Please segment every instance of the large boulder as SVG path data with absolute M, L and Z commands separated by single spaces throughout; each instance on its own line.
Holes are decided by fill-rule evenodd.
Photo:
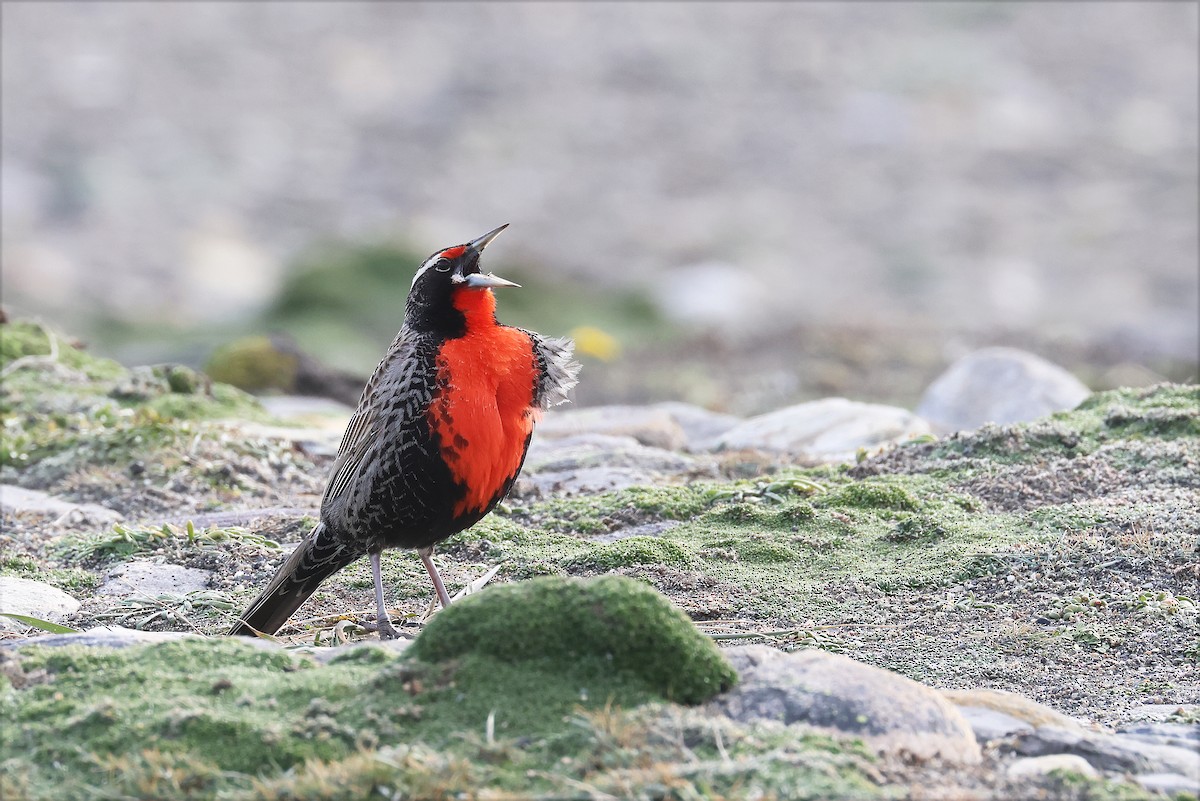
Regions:
M 642 445 L 669 450 L 681 450 L 687 443 L 686 433 L 669 411 L 652 407 L 612 405 L 576 409 L 556 410 L 545 413 L 536 427 L 538 437 L 544 439 L 591 434 L 632 437 Z
M 800 724 L 825 732 L 860 738 L 880 752 L 911 755 L 923 759 L 938 758 L 958 764 L 974 764 L 980 762 L 980 750 L 970 726 L 953 704 L 934 689 L 890 671 L 866 665 L 846 657 L 816 649 L 787 653 L 765 646 L 745 646 L 724 651 L 739 674 L 738 686 L 714 699 L 711 706 L 737 721 L 773 720 L 786 724 Z
M 536 434 L 529 449 L 521 476 L 516 484 L 515 493 L 519 496 L 563 496 L 600 493 L 633 486 L 669 483 L 696 476 L 716 477 L 716 465 L 712 457 L 686 454 L 642 444 L 632 437 L 600 434 L 581 434 L 562 438 L 543 438 Z
M 9 576 L 0 576 L 0 613 L 19 614 L 53 622 L 59 622 L 80 608 L 80 602 L 60 589 L 44 583 L 24 578 Z M 29 627 L 13 619 L 0 615 L 0 631 L 26 631 Z
M 917 413 L 941 433 L 976 428 L 988 422 L 1003 424 L 1026 422 L 1054 412 L 1073 408 L 1091 394 L 1088 388 L 1067 371 L 1033 354 L 1012 348 L 992 347 L 976 351 L 955 362 L 928 387 L 917 408 Z
M 721 450 L 758 450 L 790 456 L 814 463 L 835 463 L 854 460 L 859 449 L 870 449 L 929 433 L 929 426 L 921 419 L 907 410 L 895 407 L 851 401 L 843 398 L 829 398 L 788 407 L 751 418 L 729 429 L 717 438 L 715 448 Z

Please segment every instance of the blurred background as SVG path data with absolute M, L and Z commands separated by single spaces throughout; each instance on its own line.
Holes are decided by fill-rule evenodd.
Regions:
M 412 271 L 427 254 L 511 222 L 488 252 L 488 268 L 525 285 L 500 297 L 502 321 L 579 338 L 587 365 L 577 398 L 582 404 L 679 398 L 744 415 L 827 394 L 913 406 L 925 385 L 956 357 L 985 344 L 1015 344 L 1064 365 L 1094 388 L 1196 378 L 1198 338 L 1198 4 L 1181 2 L 999 3 L 53 3 L 2 4 L 2 300 L 9 317 L 36 316 L 129 364 L 182 361 L 259 388 L 273 385 L 269 351 L 300 352 L 348 378 L 354 394 L 398 328 Z

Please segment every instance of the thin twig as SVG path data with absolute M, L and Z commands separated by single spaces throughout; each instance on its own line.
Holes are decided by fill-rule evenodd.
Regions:
M 721 757 L 723 763 L 731 763 L 731 759 L 725 747 L 720 729 L 714 720 L 711 724 L 714 735 L 714 739 L 717 750 Z

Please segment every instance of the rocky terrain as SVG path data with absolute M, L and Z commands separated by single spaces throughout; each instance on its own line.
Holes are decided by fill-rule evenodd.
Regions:
M 1190 2 L 974 3 L 434 4 L 195 3 L 6 3 L 0 97 L 4 119 L 3 246 L 6 303 L 75 323 L 75 332 L 131 361 L 187 358 L 176 333 L 222 329 L 271 304 L 285 280 L 313 262 L 330 240 L 402 243 L 424 255 L 511 220 L 503 257 L 539 280 L 565 279 L 594 297 L 613 287 L 635 288 L 668 316 L 719 331 L 849 323 L 934 327 L 934 339 L 959 331 L 1031 330 L 1195 364 L 1197 299 L 1197 7 Z M 600 325 L 589 305 L 571 305 L 572 324 Z
M 330 581 L 271 642 L 218 637 L 310 526 L 348 409 L 324 400 L 252 397 L 179 365 L 130 368 L 88 355 L 60 332 L 20 320 L 0 326 L 2 530 L 0 542 L 0 668 L 0 798 L 861 798 L 1082 799 L 1195 798 L 1200 780 L 1200 637 L 1196 588 L 1200 575 L 1200 388 L 1175 384 L 1091 394 L 1068 374 L 1024 352 L 1000 349 L 973 353 L 928 387 L 916 411 L 831 397 L 742 419 L 682 403 L 583 408 L 546 415 L 515 493 L 494 515 L 439 548 L 436 559 L 457 604 L 435 615 L 425 574 L 411 552 L 384 555 L 387 602 L 412 641 L 382 644 L 355 624 L 372 613 L 369 566 L 355 564 Z

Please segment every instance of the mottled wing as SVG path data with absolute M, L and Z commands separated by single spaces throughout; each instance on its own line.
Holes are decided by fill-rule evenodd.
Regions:
M 573 360 L 574 342 L 565 338 L 548 338 L 533 332 L 525 331 L 532 341 L 534 354 L 539 366 L 539 377 L 534 393 L 534 405 L 544 409 L 569 401 L 569 391 L 577 384 L 581 365 Z
M 428 406 L 433 390 L 428 375 L 422 375 L 421 367 L 428 364 L 421 352 L 426 343 L 402 329 L 365 386 L 358 405 L 345 430 L 322 502 L 323 512 L 346 498 L 348 489 L 359 479 L 371 453 L 378 445 L 390 418 L 394 436 L 406 426 L 397 426 L 393 414 L 400 413 L 407 422 L 415 420 Z M 400 399 L 400 409 L 391 399 Z

